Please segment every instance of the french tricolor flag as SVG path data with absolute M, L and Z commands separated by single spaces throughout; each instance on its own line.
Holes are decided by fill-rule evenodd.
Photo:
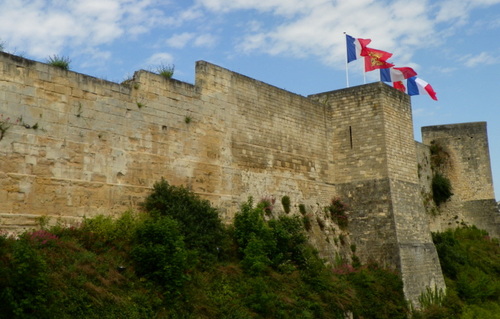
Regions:
M 432 99 L 438 101 L 436 93 L 430 84 L 423 80 L 415 76 L 406 80 L 406 88 L 402 81 L 394 82 L 394 86 L 395 88 L 404 92 L 411 96 L 416 95 L 421 95 L 425 94 L 429 95 Z
M 409 67 L 394 67 L 390 68 L 380 69 L 380 77 L 381 81 L 388 82 L 395 82 L 402 81 L 409 78 L 414 77 L 418 74 L 411 68 Z
M 371 41 L 371 39 L 367 39 L 355 38 L 351 36 L 346 34 L 347 59 L 348 63 L 353 61 L 363 56 L 364 52 L 363 52 L 366 47 Z

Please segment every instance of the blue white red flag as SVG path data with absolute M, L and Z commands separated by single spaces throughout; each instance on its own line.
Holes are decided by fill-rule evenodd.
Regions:
M 430 84 L 429 84 L 425 81 L 417 77 L 412 77 L 407 79 L 407 88 L 409 96 L 414 95 L 428 94 L 432 99 L 437 101 L 437 98 L 436 93 Z
M 366 47 L 371 41 L 371 39 L 367 39 L 355 38 L 346 34 L 347 59 L 348 63 L 353 61 L 366 55 L 364 51 Z
M 402 81 L 409 78 L 416 76 L 417 74 L 412 68 L 408 67 L 394 67 L 390 68 L 380 69 L 380 77 L 381 81 L 388 82 L 395 82 Z
M 397 89 L 402 91 L 406 93 L 411 96 L 416 95 L 421 95 L 425 94 L 429 95 L 432 99 L 438 101 L 436 93 L 430 84 L 423 80 L 415 76 L 406 80 L 406 87 L 402 81 L 394 82 L 393 86 Z

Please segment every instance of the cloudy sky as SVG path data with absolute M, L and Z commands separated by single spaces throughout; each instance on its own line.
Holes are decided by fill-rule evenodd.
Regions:
M 0 0 L 0 39 L 5 51 L 40 61 L 54 55 L 67 56 L 72 60 L 71 70 L 117 82 L 122 81 L 139 69 L 151 69 L 161 64 L 175 64 L 174 79 L 194 83 L 194 61 L 204 60 L 298 94 L 307 95 L 346 87 L 345 52 L 344 31 L 355 37 L 372 39 L 371 47 L 394 53 L 391 61 L 398 66 L 411 66 L 417 71 L 420 77 L 432 85 L 440 101 L 433 101 L 427 96 L 412 96 L 416 140 L 420 140 L 420 126 L 480 121 L 487 121 L 491 156 L 497 199 L 500 200 L 500 104 L 498 96 L 500 89 L 500 0 L 199 0 Z M 356 61 L 349 64 L 349 82 L 351 86 L 365 83 L 361 65 Z M 377 71 L 367 73 L 366 82 L 379 81 Z

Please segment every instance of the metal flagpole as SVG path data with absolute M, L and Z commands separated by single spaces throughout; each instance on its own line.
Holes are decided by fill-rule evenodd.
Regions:
M 346 32 L 343 32 L 346 46 L 345 51 L 345 61 L 346 77 L 346 81 L 347 89 L 349 86 L 349 81 L 348 64 L 348 56 L 347 47 Z

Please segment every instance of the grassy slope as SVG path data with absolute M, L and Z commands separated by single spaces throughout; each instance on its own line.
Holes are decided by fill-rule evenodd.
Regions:
M 161 181 L 144 204 L 149 214 L 126 213 L 116 221 L 102 216 L 87 220 L 78 228 L 53 227 L 23 234 L 18 240 L 0 236 L 0 318 L 343 318 L 346 312 L 352 312 L 355 318 L 406 318 L 409 312 L 402 293 L 402 284 L 397 274 L 371 265 L 354 267 L 344 264 L 331 268 L 324 265 L 304 239 L 304 227 L 297 219 L 286 217 L 270 222 L 263 220 L 264 207 L 249 202 L 243 205 L 235 224 L 228 228 L 222 227 L 216 213 L 209 205 L 184 189 L 172 187 Z M 488 238 L 485 233 L 473 228 L 467 228 L 434 235 L 449 290 L 448 296 L 444 298 L 430 294 L 426 300 L 427 310 L 413 314 L 417 318 L 492 318 L 499 313 L 499 243 Z M 197 217 L 190 219 L 183 212 L 190 212 Z M 202 241 L 195 235 L 201 231 L 203 235 Z

